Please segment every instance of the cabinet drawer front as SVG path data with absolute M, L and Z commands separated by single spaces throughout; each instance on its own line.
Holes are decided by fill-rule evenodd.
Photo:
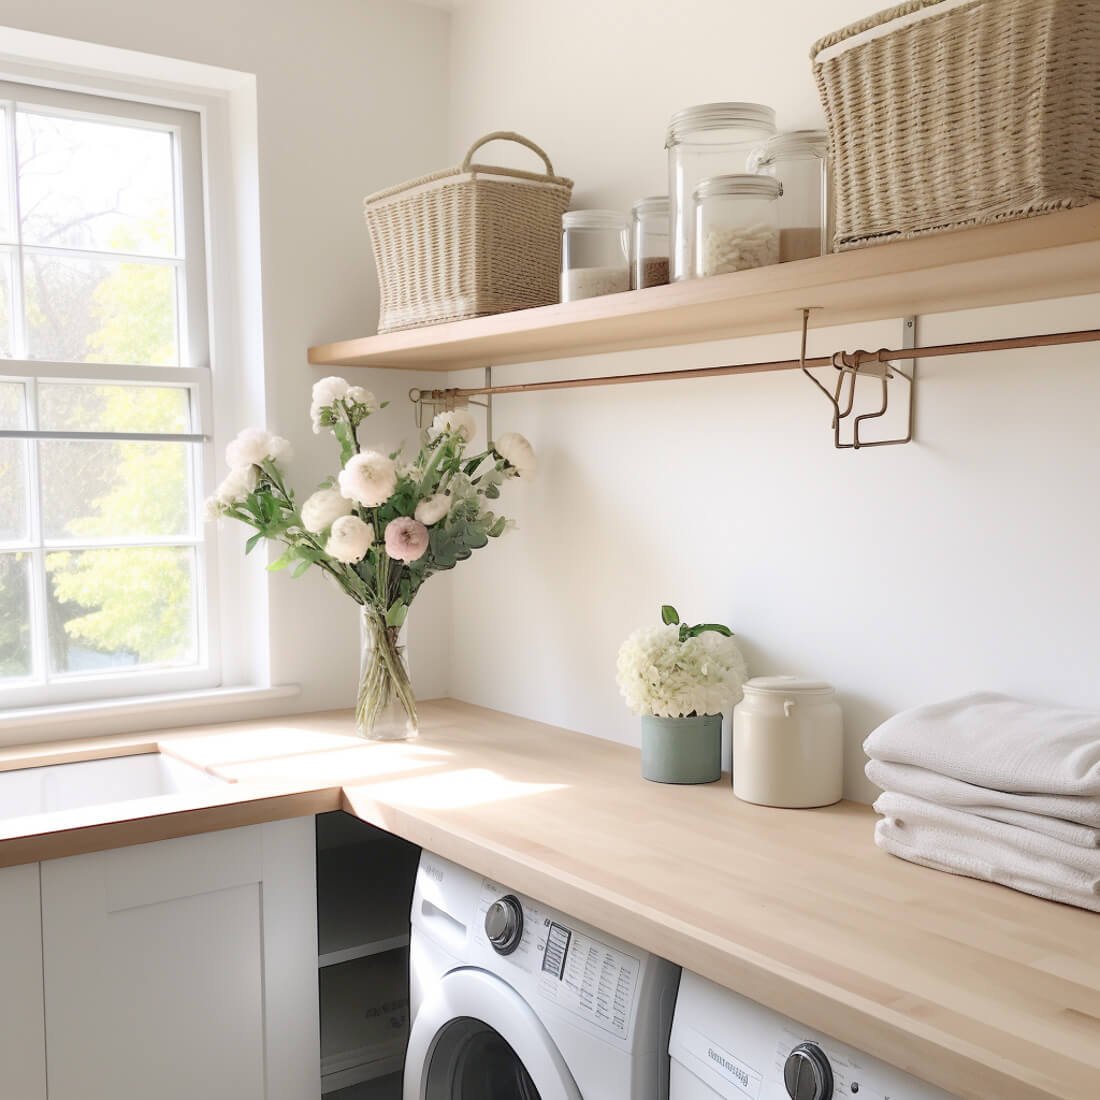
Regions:
M 38 863 L 0 869 L 0 1026 L 0 1097 L 13 1100 L 46 1100 L 46 1062 L 43 1005 L 40 894 Z
M 101 853 L 105 910 L 114 912 L 258 882 L 263 878 L 262 829 L 258 825 L 214 833 L 183 837 Z

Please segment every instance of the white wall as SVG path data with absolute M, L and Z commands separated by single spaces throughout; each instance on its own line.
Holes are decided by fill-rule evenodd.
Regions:
M 360 202 L 364 193 L 438 167 L 446 146 L 447 12 L 396 0 L 194 0 L 181 4 L 123 0 L 92 4 L 82 0 L 0 0 L 0 25 L 254 73 L 257 77 L 266 400 L 247 420 L 267 423 L 292 439 L 297 455 L 293 481 L 306 492 L 334 468 L 335 451 L 311 433 L 308 416 L 309 389 L 320 373 L 305 362 L 308 345 L 373 331 L 377 315 L 377 288 Z M 358 650 L 357 621 L 351 603 L 314 573 L 295 582 L 282 573 L 270 580 L 273 683 L 301 683 L 299 698 L 273 702 L 269 710 L 308 709 L 350 705 L 354 697 Z M 439 695 L 444 687 L 447 601 L 444 585 L 424 595 L 409 622 L 417 655 L 413 668 L 421 696 Z M 416 377 L 380 374 L 366 383 L 395 406 L 378 417 L 379 433 L 390 444 L 415 435 L 404 396 Z
M 455 584 L 450 689 L 453 696 L 615 739 L 636 742 L 638 725 L 619 700 L 613 678 L 617 645 L 634 626 L 655 621 L 661 602 L 675 603 L 690 620 L 714 619 L 732 624 L 756 674 L 791 672 L 826 677 L 837 685 L 848 722 L 848 795 L 870 798 L 858 744 L 873 725 L 902 707 L 981 687 L 1077 705 L 1100 706 L 1100 663 L 1096 425 L 1100 380 L 1095 349 L 1081 348 L 928 361 L 921 365 L 918 444 L 852 454 L 832 451 L 825 399 L 795 373 L 506 397 L 496 401 L 495 429 L 527 433 L 542 456 L 543 474 L 527 492 L 514 485 L 506 501 L 521 530 L 467 564 Z M 653 0 L 559 0 L 469 0 L 455 12 L 452 49 L 450 160 L 483 131 L 516 128 L 548 148 L 558 171 L 577 179 L 575 206 L 627 206 L 635 197 L 666 191 L 663 143 L 666 120 L 677 107 L 719 99 L 753 99 L 776 106 L 783 129 L 821 125 L 807 51 L 817 37 L 875 9 L 872 0 L 775 0 L 767 5 Z M 498 381 L 712 364 L 796 354 L 794 334 L 558 363 L 497 368 Z M 920 338 L 929 343 L 1094 325 L 1100 296 L 921 319 Z M 901 325 L 884 323 L 817 334 L 810 354 L 855 347 L 897 346 Z

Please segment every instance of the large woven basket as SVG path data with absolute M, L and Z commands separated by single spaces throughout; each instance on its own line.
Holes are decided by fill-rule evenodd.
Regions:
M 364 214 L 370 233 L 381 289 L 379 333 L 545 305 L 559 301 L 561 216 L 570 203 L 573 181 L 554 174 L 550 159 L 540 147 L 515 132 L 493 132 L 475 142 L 459 167 L 428 175 L 365 197 Z M 545 163 L 546 173 L 475 164 L 472 157 L 483 144 L 500 139 L 517 142 L 536 152 Z
M 1038 214 L 1100 198 L 1100 4 L 1095 0 L 913 0 L 830 35 L 814 45 L 811 56 L 830 135 L 836 214 L 835 248 L 840 249 Z

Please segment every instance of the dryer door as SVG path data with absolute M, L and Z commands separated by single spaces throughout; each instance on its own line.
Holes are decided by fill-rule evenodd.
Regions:
M 583 1100 L 571 1074 L 545 1027 L 524 1000 L 509 985 L 484 971 L 467 967 L 447 973 L 425 999 L 412 1022 L 404 1078 L 404 1100 Z

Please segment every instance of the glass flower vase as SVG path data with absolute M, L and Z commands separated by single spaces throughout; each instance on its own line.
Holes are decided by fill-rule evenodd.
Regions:
M 363 607 L 361 614 L 361 663 L 356 708 L 356 733 L 366 739 L 384 741 L 409 739 L 418 735 L 418 721 L 416 704 L 408 668 L 404 629 L 387 626 L 383 615 L 373 608 Z

